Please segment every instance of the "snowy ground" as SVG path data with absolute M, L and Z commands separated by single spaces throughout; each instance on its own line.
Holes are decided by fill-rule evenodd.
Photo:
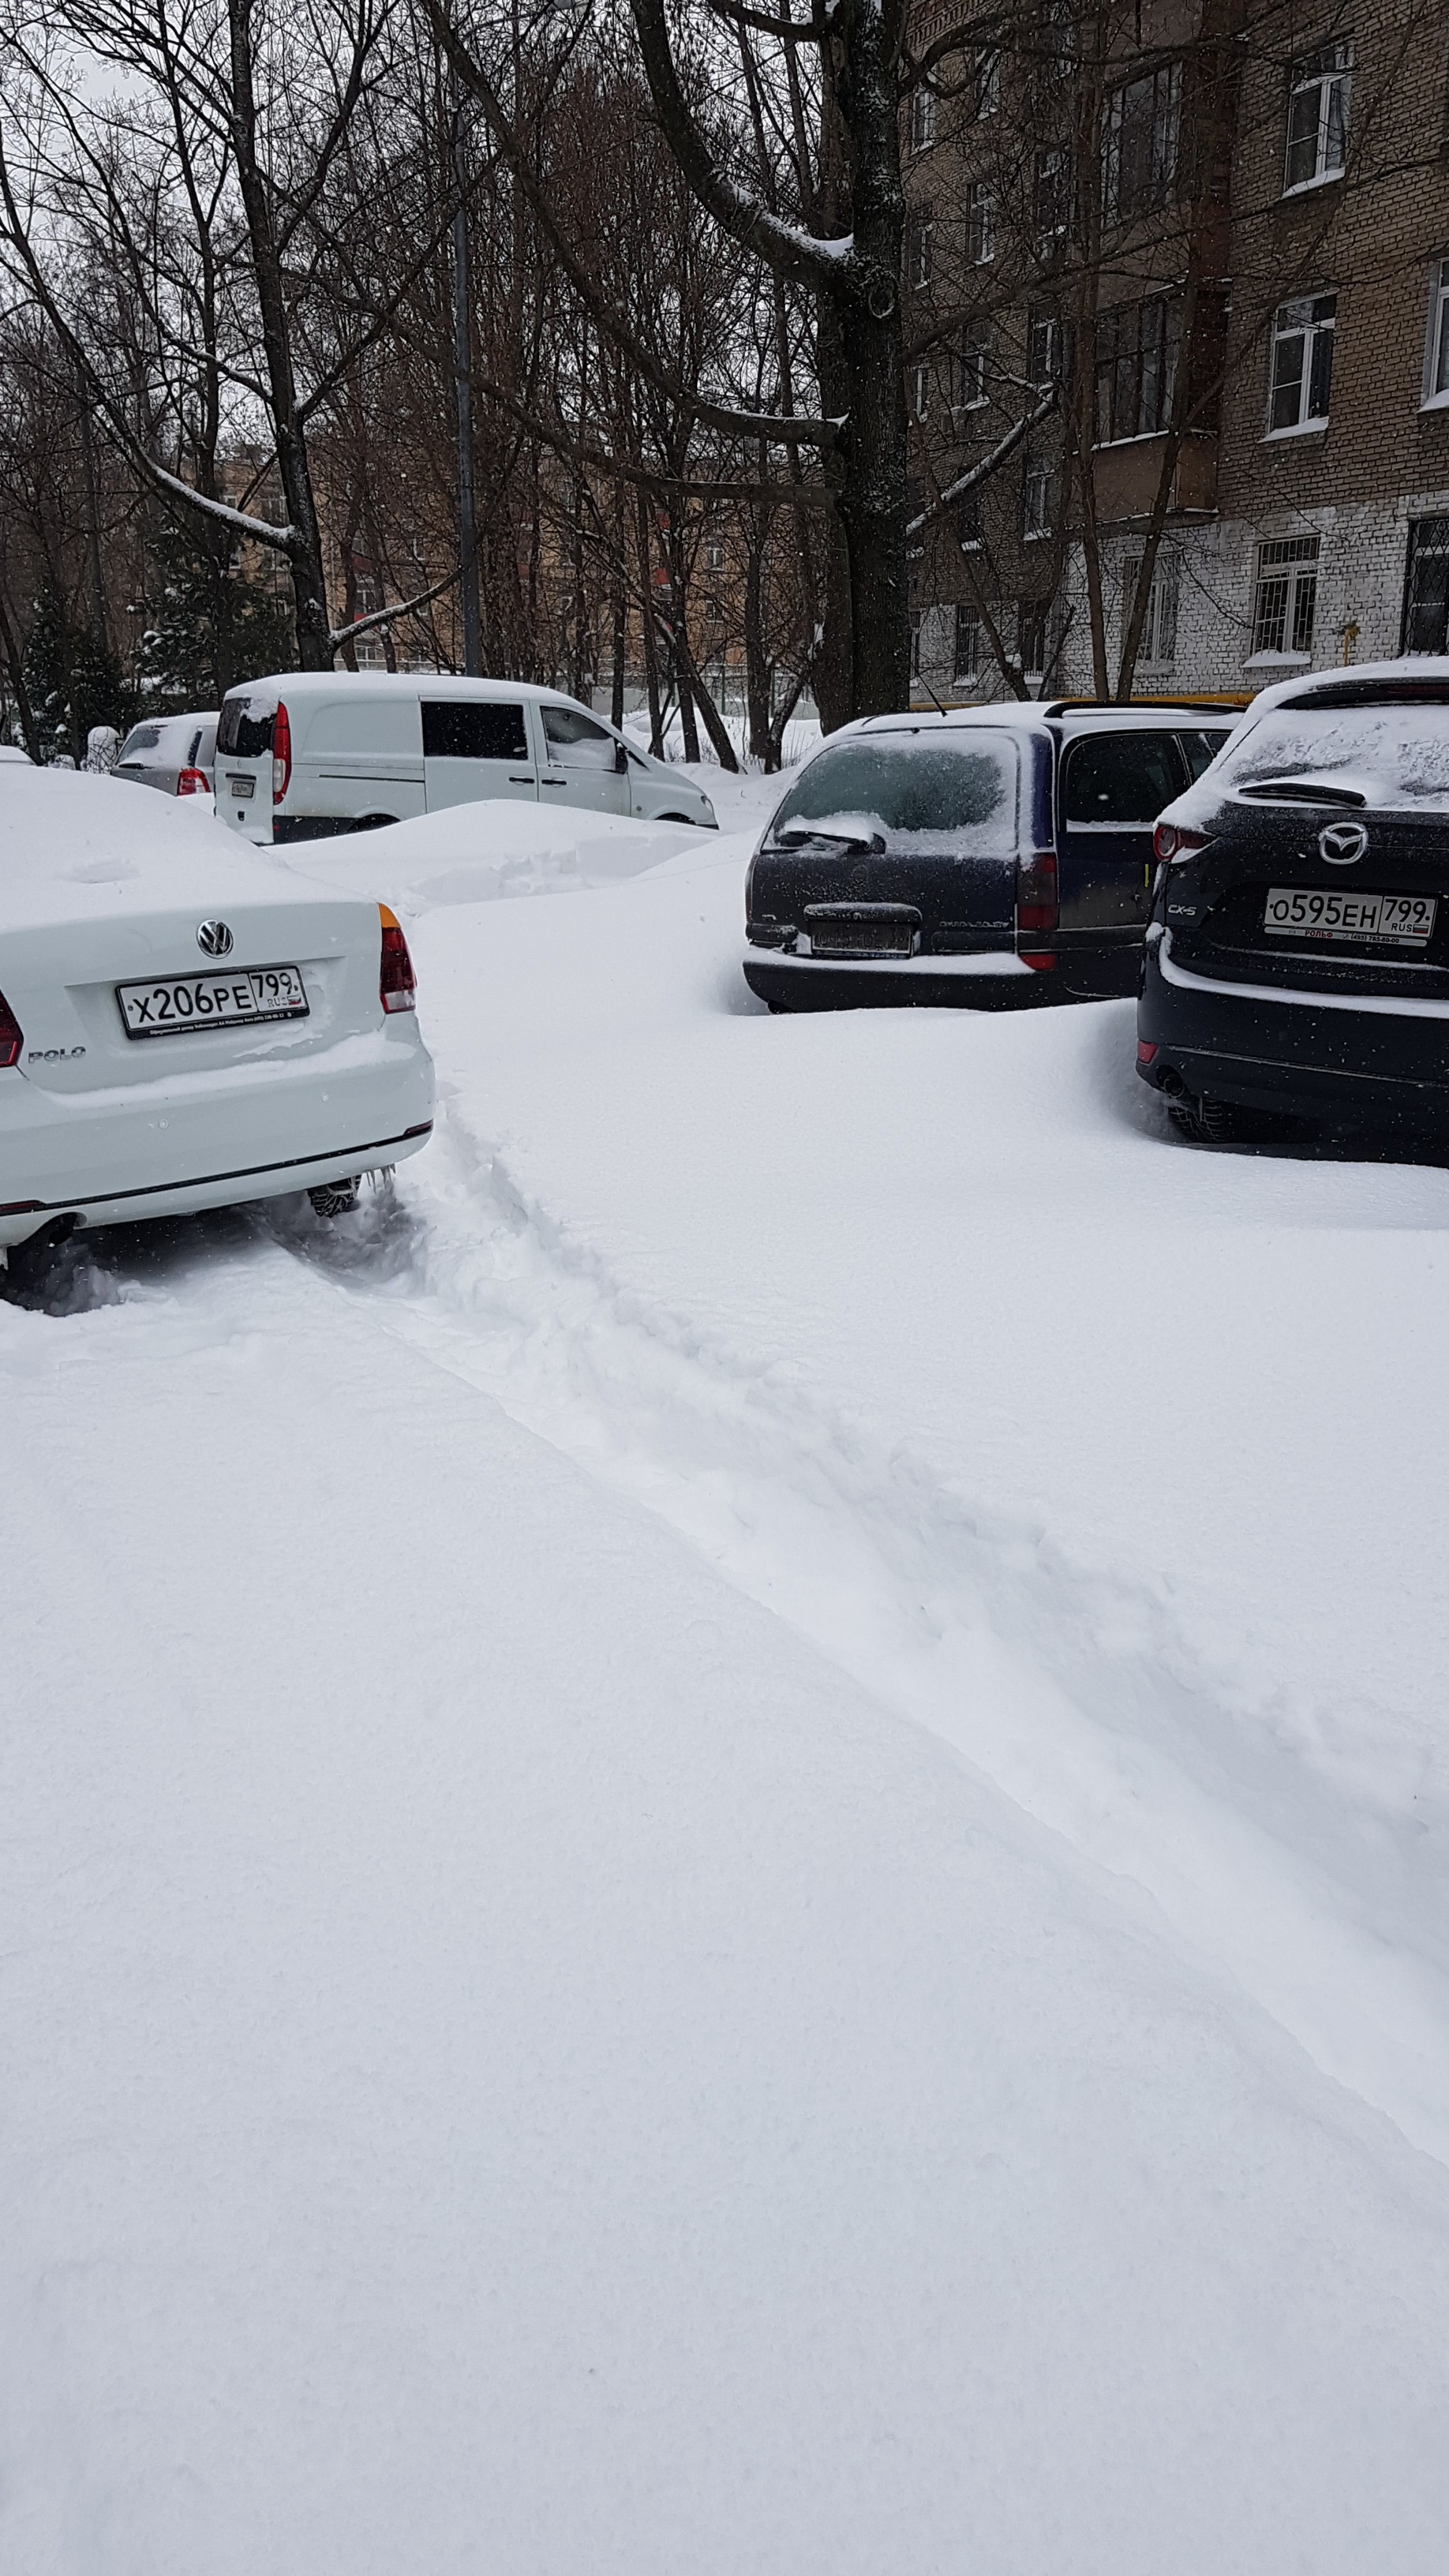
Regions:
M 1440 1473 L 1446 1176 L 1435 1170 L 1192 1153 L 1168 1143 L 1130 1069 L 1130 1009 L 768 1018 L 739 981 L 740 870 L 761 785 L 708 774 L 726 833 L 450 814 L 328 852 L 329 871 L 392 900 L 407 921 L 444 1097 L 439 1137 L 397 1191 L 330 1233 L 285 1210 L 102 1243 L 63 1317 L 0 1307 L 6 1475 L 0 2000 L 0 2564 L 73 2576 L 392 2576 L 392 2572 L 1059 2576 L 1440 2570 L 1449 2493 L 1449 2028 Z

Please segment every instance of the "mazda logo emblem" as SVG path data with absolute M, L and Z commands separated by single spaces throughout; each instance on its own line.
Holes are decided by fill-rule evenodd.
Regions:
M 220 958 L 230 953 L 234 944 L 232 931 L 223 920 L 207 920 L 199 925 L 196 933 L 197 943 L 202 952 L 211 957 Z
M 1318 835 L 1318 852 L 1326 862 L 1336 865 L 1352 864 L 1363 856 L 1368 844 L 1367 829 L 1359 822 L 1338 822 L 1326 826 Z

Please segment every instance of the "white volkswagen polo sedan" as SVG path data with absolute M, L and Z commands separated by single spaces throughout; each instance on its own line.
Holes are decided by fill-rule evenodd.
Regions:
M 127 794 L 107 777 L 15 769 L 0 800 L 0 1247 L 13 1247 L 56 1227 L 136 1221 L 311 1189 L 322 1207 L 343 1205 L 357 1176 L 417 1153 L 431 1132 L 435 1077 L 415 1019 L 413 971 L 402 931 L 385 905 L 339 894 L 242 844 L 209 814 Z

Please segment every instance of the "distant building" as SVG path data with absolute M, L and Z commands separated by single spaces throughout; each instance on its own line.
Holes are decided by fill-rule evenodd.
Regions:
M 1150 0 L 1133 22 L 1144 39 L 1087 124 L 1095 167 L 1084 171 L 1082 90 L 1072 71 L 1072 12 L 1044 0 L 1013 60 L 982 46 L 952 62 L 942 98 L 907 115 L 907 340 L 960 309 L 960 328 L 907 362 L 917 511 L 926 511 L 1033 406 L 1033 389 L 1058 384 L 1062 399 L 984 485 L 930 520 L 916 547 L 913 653 L 917 702 L 993 697 L 1009 686 L 990 647 L 991 626 L 1033 690 L 1088 693 L 1093 669 L 1079 453 L 1088 445 L 1109 677 L 1113 678 L 1184 362 L 1198 418 L 1180 447 L 1134 682 L 1138 695 L 1186 689 L 1239 697 L 1292 670 L 1449 647 L 1449 11 L 1381 0 L 1347 11 Z M 970 15 L 934 0 L 912 22 L 916 51 Z M 1185 281 L 1194 274 L 1196 325 L 1185 357 Z

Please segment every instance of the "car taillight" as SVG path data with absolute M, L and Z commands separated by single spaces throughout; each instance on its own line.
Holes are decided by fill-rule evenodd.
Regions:
M 1059 915 L 1057 862 L 1054 854 L 1047 851 L 1017 862 L 1016 917 L 1018 934 L 1037 936 L 1056 930 Z
M 18 1063 L 23 1041 L 23 1034 L 18 1022 L 2 994 L 0 994 L 0 1069 L 13 1067 Z
M 386 905 L 379 905 L 381 924 L 381 953 L 380 996 L 384 1012 L 415 1011 L 415 976 L 405 937 L 396 917 Z
M 210 783 L 204 771 L 193 768 L 184 768 L 178 775 L 176 794 L 181 796 L 211 793 Z
M 1153 841 L 1154 853 L 1158 861 L 1167 863 L 1188 858 L 1207 846 L 1210 835 L 1190 831 L 1166 822 L 1157 824 Z
M 291 766 L 290 728 L 288 714 L 285 704 L 279 702 L 273 719 L 272 734 L 272 791 L 274 804 L 284 800 L 290 782 Z

